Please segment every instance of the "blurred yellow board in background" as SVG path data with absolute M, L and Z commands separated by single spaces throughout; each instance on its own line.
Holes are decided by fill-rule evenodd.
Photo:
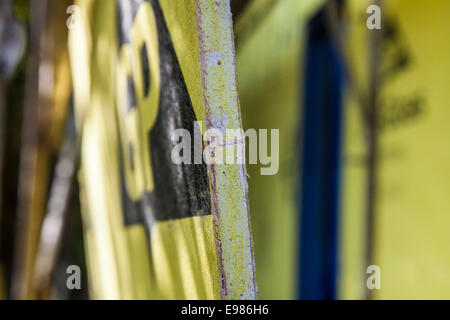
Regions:
M 378 181 L 374 262 L 381 268 L 381 289 L 374 292 L 374 299 L 450 299 L 450 251 L 448 247 L 450 240 L 450 151 L 449 145 L 450 94 L 448 79 L 450 72 L 450 52 L 449 23 L 450 2 L 445 0 L 422 1 L 391 0 L 382 2 L 382 57 L 378 65 L 381 73 L 378 137 L 379 141 L 377 177 Z M 349 96 L 346 112 L 345 161 L 343 180 L 343 198 L 341 230 L 342 239 L 341 298 L 363 298 L 367 277 L 364 263 L 365 219 L 365 204 L 366 173 L 364 161 L 366 155 L 364 126 L 358 113 L 359 108 L 353 96 Z M 347 38 L 348 49 L 355 59 L 351 61 L 359 84 L 367 83 L 367 61 L 370 30 L 366 29 L 367 7 L 372 1 L 350 0 L 347 14 L 350 20 Z

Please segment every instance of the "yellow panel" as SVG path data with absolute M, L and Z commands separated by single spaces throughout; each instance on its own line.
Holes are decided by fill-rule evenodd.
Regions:
M 156 279 L 157 299 L 220 299 L 220 288 L 218 280 L 219 272 L 217 257 L 215 250 L 215 240 L 213 231 L 210 227 L 212 223 L 212 215 L 173 220 L 165 222 L 157 222 L 153 229 L 151 236 L 152 260 L 155 266 L 154 271 Z
M 450 240 L 448 229 L 450 222 L 450 184 L 450 151 L 447 147 L 450 134 L 448 127 L 450 94 L 448 87 L 448 75 L 450 71 L 450 38 L 445 34 L 450 28 L 448 18 L 450 3 L 445 0 L 428 1 L 425 5 L 422 1 L 392 0 L 383 2 L 386 6 L 382 8 L 383 30 L 395 30 L 394 36 L 384 40 L 383 55 L 379 65 L 385 78 L 381 85 L 379 155 L 375 255 L 375 263 L 381 267 L 381 289 L 376 291 L 374 297 L 382 299 L 450 298 L 450 277 L 447 271 L 450 267 L 450 252 L 447 247 Z M 361 292 L 365 285 L 365 269 L 359 244 L 364 241 L 361 222 L 364 214 L 364 197 L 359 190 L 365 186 L 364 167 L 354 162 L 347 162 L 343 230 L 343 247 L 344 255 L 342 279 L 343 289 L 341 293 L 343 298 L 362 297 Z M 350 29 L 350 40 L 353 56 L 368 56 L 364 49 L 369 31 L 365 27 L 367 2 L 356 0 L 350 2 L 353 18 Z M 360 153 L 364 155 L 363 128 L 349 105 L 348 115 L 346 159 L 356 159 Z M 363 58 L 357 67 L 359 77 L 365 77 Z M 395 63 L 400 56 L 406 59 L 406 63 L 399 65 Z
M 116 1 L 79 1 L 84 17 L 93 17 L 83 21 L 80 27 L 70 31 L 72 67 L 75 71 L 79 62 L 82 73 L 74 76 L 78 128 L 83 131 L 81 181 L 84 206 L 83 219 L 85 224 L 88 261 L 92 297 L 99 299 L 149 299 L 190 299 L 255 298 L 256 294 L 246 192 L 245 167 L 236 165 L 224 166 L 210 166 L 209 175 L 214 178 L 209 180 L 213 212 L 206 216 L 196 216 L 189 218 L 171 218 L 167 221 L 154 221 L 145 227 L 141 220 L 124 225 L 127 208 L 121 201 L 126 192 L 136 209 L 144 211 L 138 203 L 147 201 L 147 197 L 155 188 L 154 176 L 149 145 L 149 134 L 156 123 L 161 99 L 160 92 L 170 96 L 172 88 L 162 88 L 158 42 L 161 30 L 157 28 L 156 19 L 161 19 L 155 2 L 144 1 L 137 9 L 130 31 L 130 38 L 118 47 L 116 19 Z M 219 5 L 214 1 L 186 1 L 160 1 L 163 13 L 191 101 L 198 120 L 204 120 L 205 116 L 230 119 L 229 124 L 219 123 L 219 129 L 240 127 L 239 109 L 235 76 L 230 7 L 227 0 Z M 143 60 L 139 59 L 144 43 L 148 53 L 150 93 L 144 95 Z M 221 65 L 212 65 L 203 57 L 212 49 L 224 58 Z M 136 99 L 130 107 L 124 92 L 129 90 L 131 80 Z M 125 177 L 125 191 L 121 186 L 121 168 Z M 169 217 L 173 212 L 164 212 Z
M 202 87 L 199 49 L 198 44 L 199 40 L 198 35 L 196 8 L 194 0 L 166 0 L 160 2 L 163 12 L 174 46 L 186 83 L 189 94 L 191 98 L 195 113 L 198 121 L 204 120 L 204 107 Z

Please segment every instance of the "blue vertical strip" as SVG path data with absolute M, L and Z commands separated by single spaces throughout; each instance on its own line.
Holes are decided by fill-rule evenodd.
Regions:
M 300 299 L 335 299 L 337 295 L 338 237 L 338 203 L 340 168 L 341 124 L 343 76 L 342 66 L 339 57 L 323 27 L 323 13 L 314 19 L 319 19 L 318 28 L 317 23 L 309 25 L 305 67 L 302 137 L 303 141 L 300 188 L 300 243 L 298 288 Z

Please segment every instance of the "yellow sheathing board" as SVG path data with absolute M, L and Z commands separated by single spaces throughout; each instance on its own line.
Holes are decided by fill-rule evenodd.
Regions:
M 152 249 L 152 259 L 155 263 L 156 286 L 159 293 L 158 299 L 220 299 L 219 271 L 214 236 L 213 232 L 204 232 L 212 227 L 212 215 L 202 217 L 195 217 L 164 222 L 158 222 L 152 231 L 151 237 Z
M 226 1 L 217 6 L 214 1 L 198 3 L 187 1 L 155 1 L 138 3 L 137 7 L 128 2 L 122 2 L 118 8 L 113 1 L 79 1 L 86 17 L 93 17 L 71 32 L 72 70 L 80 63 L 82 71 L 91 70 L 74 77 L 75 99 L 79 122 L 78 126 L 83 132 L 81 183 L 91 291 L 93 298 L 191 299 L 256 298 L 246 195 L 245 170 L 242 166 L 221 167 L 219 172 L 227 177 L 217 177 L 212 184 L 205 167 L 206 188 L 211 204 L 188 213 L 162 212 L 158 205 L 152 207 L 152 201 L 159 201 L 154 192 L 159 189 L 159 197 L 172 193 L 175 205 L 185 200 L 187 191 L 190 197 L 204 197 L 190 190 L 174 190 L 187 185 L 177 185 L 161 194 L 161 187 L 168 182 L 160 179 L 166 166 L 175 166 L 171 162 L 161 163 L 161 155 L 151 151 L 155 133 L 166 133 L 161 114 L 172 115 L 163 108 L 192 108 L 197 121 L 205 120 L 205 111 L 211 116 L 233 119 L 230 128 L 239 128 L 240 122 L 233 60 L 234 56 L 229 5 Z M 229 37 L 214 50 L 224 57 L 222 69 L 211 67 L 207 61 L 200 62 L 201 52 L 208 52 L 207 47 L 225 36 Z M 116 17 L 125 14 L 131 5 L 131 23 L 117 32 Z M 168 133 L 177 120 L 178 114 L 174 114 L 174 121 L 166 123 Z M 206 37 L 200 38 L 197 25 L 201 26 Z M 227 105 L 224 111 L 218 108 L 217 100 Z M 219 17 L 220 28 L 212 28 Z M 215 168 L 210 169 L 210 177 L 216 174 Z M 177 96 L 185 100 L 170 101 Z M 184 96 L 184 84 L 188 93 Z M 220 123 L 219 129 L 227 128 Z
M 139 273 L 148 258 L 147 247 L 141 250 L 139 260 L 132 261 L 140 242 L 145 244 L 146 237 L 141 237 L 138 243 L 131 243 L 134 253 L 128 249 L 128 240 L 139 238 L 135 230 L 126 230 L 123 224 L 123 216 L 120 200 L 119 169 L 117 145 L 117 131 L 114 110 L 114 83 L 117 58 L 117 49 L 115 21 L 116 13 L 114 2 L 98 1 L 91 4 L 93 12 L 91 30 L 76 29 L 71 38 L 74 42 L 71 47 L 77 48 L 79 36 L 75 33 L 80 32 L 87 38 L 92 39 L 92 50 L 90 58 L 90 74 L 88 80 L 90 84 L 88 99 L 81 97 L 76 106 L 83 122 L 79 126 L 83 131 L 82 155 L 81 159 L 82 167 L 81 175 L 85 205 L 86 209 L 83 216 L 85 223 L 86 241 L 88 249 L 88 266 L 90 270 L 90 290 L 94 299 L 121 299 L 144 298 L 149 296 L 148 271 Z M 74 51 L 73 69 L 79 58 Z M 84 79 L 79 79 L 78 88 L 84 89 L 83 83 Z M 80 2 L 81 8 L 88 8 L 88 2 Z M 89 16 L 89 11 L 82 11 L 84 20 Z M 137 290 L 132 284 L 140 282 L 141 286 Z M 89 64 L 79 60 L 81 68 Z M 141 285 L 146 285 L 146 291 Z
M 193 107 L 198 120 L 200 121 L 204 120 L 204 105 L 201 76 L 199 49 L 198 43 L 199 41 L 196 17 L 196 8 L 194 0 L 165 0 L 160 2 L 163 12 L 173 43 L 186 83 L 187 88 L 192 101 Z
M 450 297 L 450 277 L 447 270 L 450 266 L 450 234 L 447 229 L 450 224 L 449 172 L 450 152 L 447 147 L 450 134 L 448 128 L 450 93 L 448 86 L 450 40 L 446 33 L 449 29 L 448 14 L 450 10 L 450 2 L 443 0 L 430 1 L 425 4 L 419 1 L 391 0 L 384 1 L 382 29 L 389 32 L 390 38 L 385 35 L 382 59 L 380 65 L 385 78 L 381 85 L 381 116 L 379 161 L 376 222 L 375 263 L 381 267 L 381 289 L 374 292 L 374 297 L 378 299 L 426 299 Z M 364 166 L 353 161 L 346 164 L 346 178 L 343 232 L 344 268 L 342 278 L 343 289 L 341 293 L 342 298 L 360 298 L 367 278 L 360 248 L 355 243 L 364 242 L 361 222 L 365 207 L 360 189 L 365 186 Z M 369 2 L 356 0 L 350 2 L 350 11 L 353 17 L 349 35 L 353 56 L 366 55 L 369 31 L 365 26 L 367 16 L 365 12 Z M 363 128 L 349 105 L 347 123 L 347 159 L 354 159 L 363 153 Z M 364 60 L 356 67 L 364 69 Z M 368 76 L 360 69 L 359 76 Z

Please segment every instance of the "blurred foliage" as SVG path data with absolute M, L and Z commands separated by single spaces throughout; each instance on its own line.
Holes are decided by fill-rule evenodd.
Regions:
M 11 78 L 7 80 L 6 99 L 6 105 L 4 117 L 4 123 L 5 127 L 4 131 L 3 170 L 0 192 L 2 193 L 1 198 L 0 209 L 2 213 L 2 217 L 0 235 L 0 260 L 4 268 L 6 282 L 6 286 L 9 287 L 11 277 L 14 233 L 15 225 L 15 219 L 17 204 L 17 196 L 20 156 L 22 117 L 23 119 L 23 105 L 25 93 L 25 85 L 27 70 L 27 47 L 17 68 Z M 28 26 L 30 0 L 14 0 L 14 16 L 26 26 Z
M 14 13 L 16 18 L 22 22 L 26 23 L 29 19 L 29 14 L 30 0 L 14 0 Z

